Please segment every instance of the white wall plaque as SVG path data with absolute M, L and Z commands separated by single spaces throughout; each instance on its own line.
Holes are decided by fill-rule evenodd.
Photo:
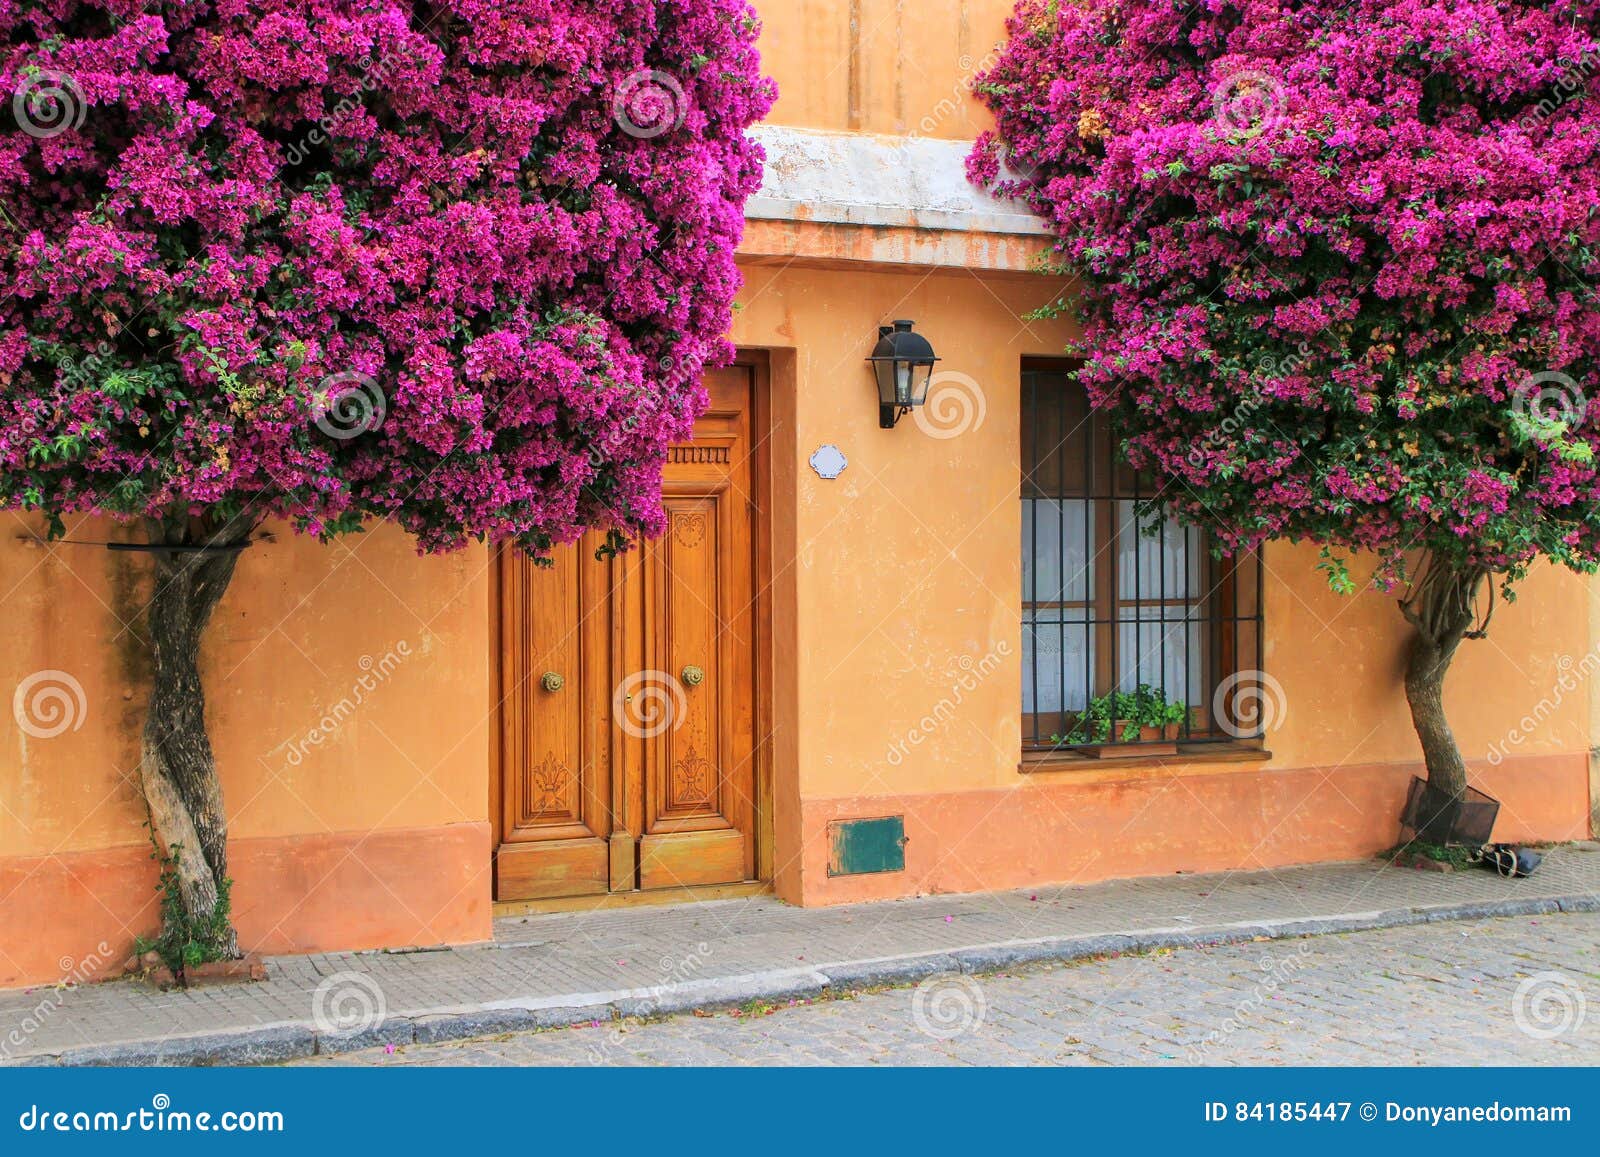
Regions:
M 810 457 L 809 462 L 814 471 L 823 479 L 830 480 L 838 478 L 848 464 L 846 457 L 837 446 L 830 444 L 823 444 Z

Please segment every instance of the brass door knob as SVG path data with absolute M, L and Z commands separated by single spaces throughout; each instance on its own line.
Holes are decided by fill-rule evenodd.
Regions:
M 682 681 L 686 686 L 693 687 L 700 685 L 705 680 L 705 673 L 700 667 L 693 665 L 688 665 L 683 670 L 681 674 Z
M 546 692 L 555 693 L 561 691 L 565 684 L 565 679 L 560 673 L 549 671 L 543 674 L 540 681 L 541 686 Z

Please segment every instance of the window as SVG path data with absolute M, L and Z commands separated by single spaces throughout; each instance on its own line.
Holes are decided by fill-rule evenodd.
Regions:
M 1261 737 L 1253 719 L 1237 720 L 1234 712 L 1257 702 L 1249 683 L 1261 669 L 1260 558 L 1214 559 L 1206 535 L 1169 519 L 1154 529 L 1135 512 L 1157 495 L 1151 481 L 1114 460 L 1115 442 L 1107 415 L 1091 411 L 1085 391 L 1073 381 L 1069 363 L 1030 363 L 1024 367 L 1022 391 L 1023 742 L 1031 751 L 1070 748 L 1093 754 L 1126 744 L 1167 745 L 1230 742 Z

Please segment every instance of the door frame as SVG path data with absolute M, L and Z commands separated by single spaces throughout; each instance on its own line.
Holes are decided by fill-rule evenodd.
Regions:
M 717 885 L 703 890 L 706 897 L 771 891 L 775 862 L 773 800 L 774 649 L 771 617 L 773 580 L 772 501 L 772 412 L 770 355 L 765 350 L 739 349 L 731 365 L 748 369 L 752 380 L 750 430 L 755 592 L 753 615 L 755 624 L 753 781 L 755 794 L 751 837 L 755 842 L 756 880 L 743 884 Z M 508 548 L 502 543 L 490 548 L 489 597 L 490 679 L 495 698 L 490 720 L 488 809 L 492 842 L 488 850 L 492 901 L 497 911 L 569 910 L 626 903 L 661 903 L 695 898 L 702 890 L 690 888 L 608 893 L 543 901 L 500 901 L 497 858 L 503 831 L 503 785 L 506 772 L 504 735 L 506 704 L 511 692 L 505 662 L 507 625 L 503 605 Z M 627 624 L 613 623 L 612 656 L 622 653 L 625 641 L 616 635 Z M 619 727 L 613 724 L 612 745 L 616 751 Z

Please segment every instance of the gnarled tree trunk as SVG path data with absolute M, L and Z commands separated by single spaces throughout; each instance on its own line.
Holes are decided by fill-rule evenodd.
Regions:
M 206 547 L 205 551 L 175 549 L 155 552 L 155 582 L 147 614 L 153 661 L 152 687 L 142 739 L 141 777 L 155 839 L 174 874 L 187 930 L 214 929 L 203 946 L 207 955 L 225 958 L 238 956 L 237 935 L 217 910 L 227 882 L 227 835 L 221 788 L 205 723 L 205 701 L 198 663 L 202 632 L 231 580 L 238 558 L 237 546 L 247 540 L 252 524 L 238 518 L 218 526 L 182 515 L 146 522 L 149 544 L 177 548 Z
M 1423 569 L 1399 606 L 1415 630 L 1404 682 L 1414 725 L 1422 746 L 1430 786 L 1454 800 L 1463 796 L 1468 786 L 1467 767 L 1448 722 L 1443 703 L 1444 679 L 1459 646 L 1466 638 L 1481 637 L 1487 625 L 1487 615 L 1480 625 L 1477 601 L 1490 574 L 1484 568 L 1458 565 L 1430 554 L 1421 565 Z

